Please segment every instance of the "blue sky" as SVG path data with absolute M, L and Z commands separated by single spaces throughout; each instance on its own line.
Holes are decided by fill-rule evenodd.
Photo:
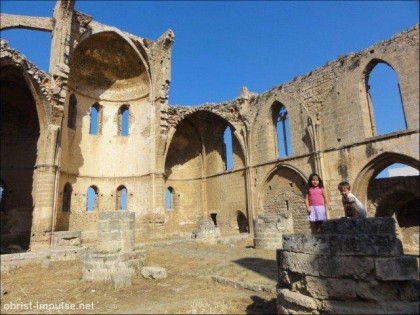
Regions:
M 195 105 L 207 102 L 220 102 L 238 97 L 242 86 L 247 86 L 250 91 L 260 93 L 280 84 L 287 82 L 343 55 L 363 49 L 379 41 L 387 39 L 393 35 L 418 23 L 419 1 L 229 1 L 82 1 L 78 0 L 75 9 L 91 16 L 99 22 L 114 26 L 141 37 L 156 39 L 168 29 L 172 29 L 176 35 L 172 53 L 172 80 L 170 92 L 170 104 Z M 0 34 L 43 70 L 47 70 L 50 46 L 50 35 L 46 32 L 8 30 Z M 55 1 L 16 1 L 1 0 L 1 13 L 51 17 Z
M 169 28 L 176 34 L 172 52 L 172 74 L 169 98 L 170 104 L 187 105 L 196 105 L 208 102 L 221 102 L 239 97 L 241 87 L 246 86 L 252 92 L 260 93 L 291 80 L 296 76 L 303 75 L 341 56 L 364 49 L 414 25 L 419 22 L 419 1 L 96 1 L 78 0 L 75 9 L 91 16 L 97 21 L 120 29 L 138 36 L 155 40 Z M 31 61 L 47 72 L 50 46 L 50 34 L 46 32 L 8 30 L 1 33 L 1 37 L 9 41 L 10 45 L 24 54 Z M 1 0 L 1 13 L 50 17 L 56 1 L 17 1 Z M 393 99 L 398 100 L 397 96 L 385 95 L 389 88 L 383 88 L 383 100 L 377 98 L 377 102 Z M 392 85 L 392 75 L 389 82 L 382 81 L 384 76 L 378 74 L 382 86 Z

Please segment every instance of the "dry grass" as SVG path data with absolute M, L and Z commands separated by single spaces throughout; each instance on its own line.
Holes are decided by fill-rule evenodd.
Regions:
M 226 245 L 203 245 L 205 244 L 189 243 L 179 243 L 166 246 L 147 246 L 146 251 L 146 265 L 158 265 L 167 269 L 169 278 L 158 280 L 145 280 L 139 275 L 132 278 L 132 286 L 115 290 L 110 282 L 88 282 L 82 280 L 81 266 L 80 262 L 52 262 L 48 265 L 35 265 L 13 270 L 2 276 L 2 282 L 8 293 L 1 298 L 1 314 L 12 313 L 71 314 L 75 313 L 82 314 L 92 313 L 101 314 L 117 313 L 144 314 L 269 314 L 275 312 L 274 296 L 266 293 L 234 288 L 215 283 L 210 279 L 210 275 L 221 275 L 240 280 L 248 278 L 253 282 L 264 281 L 273 283 L 275 275 L 268 273 L 258 273 L 258 270 L 271 270 L 275 264 L 275 251 L 261 251 L 248 248 L 244 245 L 233 247 Z M 62 309 L 64 303 L 68 305 L 93 305 L 93 309 Z M 51 304 L 52 309 L 33 308 L 39 303 Z M 13 305 L 20 306 L 19 310 L 9 308 Z M 21 309 L 25 306 L 28 307 L 32 302 L 32 309 Z

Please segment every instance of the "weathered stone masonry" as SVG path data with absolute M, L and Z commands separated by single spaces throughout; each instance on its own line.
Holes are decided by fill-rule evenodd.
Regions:
M 395 235 L 394 219 L 389 218 L 349 219 L 344 218 L 326 221 L 324 228 L 324 234 L 320 236 L 297 234 L 283 235 L 283 249 L 277 249 L 277 260 L 279 268 L 278 291 L 278 314 L 417 314 L 419 307 L 418 296 L 419 292 L 418 273 L 418 267 L 416 257 L 402 255 L 402 245 Z
M 309 233 L 303 201 L 307 176 L 314 171 L 320 173 L 330 194 L 332 218 L 341 217 L 340 197 L 335 186 L 345 178 L 353 184 L 353 190 L 368 207 L 370 216 L 396 216 L 401 228 L 419 229 L 415 217 L 419 197 L 418 180 L 414 183 L 416 190 L 402 183 L 387 196 L 375 196 L 375 176 L 384 168 L 394 163 L 402 163 L 418 169 L 419 145 L 419 25 L 415 26 L 357 53 L 351 53 L 258 95 L 243 88 L 238 98 L 218 104 L 205 104 L 193 107 L 169 105 L 171 51 L 174 35 L 170 29 L 156 40 L 141 38 L 95 21 L 92 17 L 74 10 L 74 0 L 57 2 L 52 18 L 31 17 L 2 14 L 2 30 L 18 27 L 52 32 L 50 71 L 45 74 L 2 40 L 0 65 L 1 93 L 1 183 L 4 193 L 1 203 L 1 248 L 14 244 L 34 250 L 51 246 L 53 231 L 81 231 L 82 242 L 96 241 L 97 235 L 96 226 L 99 212 L 117 210 L 118 188 L 125 187 L 127 191 L 127 211 L 135 213 L 136 239 L 144 239 L 191 235 L 203 220 L 213 219 L 223 235 L 247 232 L 254 234 L 254 223 L 261 216 L 280 216 L 279 231 Z M 392 67 L 398 77 L 406 129 L 383 135 L 377 135 L 367 84 L 370 72 L 380 62 Z M 275 117 L 282 106 L 286 109 L 290 124 L 291 155 L 279 157 L 277 151 L 279 144 L 275 129 Z M 226 171 L 222 133 L 229 126 L 233 134 L 233 169 Z M 127 136 L 121 136 L 121 108 L 127 108 L 129 113 L 129 131 Z M 87 189 L 95 186 L 96 202 L 94 211 L 87 211 Z M 93 106 L 98 110 L 98 132 L 90 135 L 91 113 Z M 402 234 L 404 244 L 416 249 L 415 231 Z M 404 196 L 397 209 L 384 202 L 397 194 Z M 165 209 L 165 191 L 172 188 L 172 209 Z M 410 179 L 401 178 L 401 183 Z

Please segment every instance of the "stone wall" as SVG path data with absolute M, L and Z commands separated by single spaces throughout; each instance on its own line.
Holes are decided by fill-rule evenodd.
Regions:
M 96 240 L 98 213 L 116 208 L 116 190 L 122 184 L 128 189 L 128 210 L 136 212 L 136 238 L 172 237 L 177 234 L 187 235 L 197 228 L 200 221 L 216 214 L 222 235 L 238 233 L 237 214 L 242 213 L 248 222 L 249 232 L 253 233 L 253 222 L 259 216 L 286 209 L 292 215 L 294 232 L 309 233 L 304 206 L 305 183 L 310 173 L 317 172 L 322 177 L 330 197 L 330 214 L 332 218 L 341 217 L 342 211 L 337 185 L 342 180 L 350 181 L 357 196 L 375 212 L 375 202 L 368 194 L 373 178 L 384 168 L 394 163 L 402 163 L 418 169 L 419 143 L 419 60 L 419 25 L 415 26 L 358 52 L 348 54 L 259 94 L 242 89 L 238 98 L 216 104 L 207 103 L 197 106 L 172 106 L 169 99 L 171 50 L 175 35 L 169 30 L 154 40 L 139 37 L 100 23 L 88 16 L 74 10 L 74 1 L 57 2 L 52 18 L 6 16 L 4 28 L 27 27 L 52 32 L 52 45 L 49 74 L 43 72 L 1 40 L 1 84 L 19 87 L 19 100 L 25 95 L 34 121 L 29 128 L 32 135 L 39 135 L 38 140 L 27 135 L 9 141 L 21 124 L 6 124 L 2 131 L 2 184 L 7 188 L 1 217 L 2 235 L 13 235 L 12 227 L 22 231 L 22 244 L 33 249 L 50 246 L 53 231 L 80 230 L 84 241 Z M 406 129 L 378 135 L 367 85 L 370 73 L 378 63 L 388 64 L 398 77 Z M 291 154 L 279 157 L 274 115 L 281 105 L 288 111 Z M 233 132 L 233 170 L 225 170 L 223 132 L 228 126 Z M 89 134 L 91 106 L 97 103 L 101 109 L 100 132 L 96 135 Z M 2 117 L 14 109 L 11 104 L 17 104 L 13 90 L 2 88 Z M 118 135 L 120 106 L 129 107 L 129 136 Z M 93 212 L 86 212 L 86 190 L 91 185 L 98 187 L 98 205 Z M 70 212 L 62 213 L 64 185 L 72 185 Z M 174 209 L 165 210 L 165 191 L 170 186 L 174 191 Z M 18 227 L 15 219 L 18 213 L 24 213 L 23 227 Z M 75 100 L 76 106 L 73 127 L 70 106 Z M 24 184 L 19 198 L 15 198 L 16 188 Z M 17 162 L 22 170 L 17 176 Z M 35 163 L 29 163 L 29 155 Z
M 397 313 L 406 314 L 417 314 L 419 308 L 418 263 L 416 257 L 403 255 L 402 246 L 395 234 L 395 221 L 391 218 L 350 219 L 345 218 L 325 221 L 323 235 L 317 236 L 298 234 L 283 235 L 283 249 L 277 250 L 277 259 L 279 270 L 277 306 L 279 314 L 393 314 Z

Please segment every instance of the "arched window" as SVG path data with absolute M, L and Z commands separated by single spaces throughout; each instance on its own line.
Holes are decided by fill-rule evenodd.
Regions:
M 71 94 L 69 103 L 68 114 L 67 126 L 71 129 L 75 129 L 76 127 L 77 108 L 77 100 L 74 94 Z
M 117 190 L 117 209 L 120 210 L 127 210 L 127 203 L 128 195 L 127 188 L 124 186 L 120 186 Z
M 0 183 L 0 210 L 2 210 L 4 205 L 5 192 L 5 188 L 3 183 L 1 181 Z
M 71 202 L 72 190 L 72 186 L 68 183 L 66 183 L 64 187 L 63 194 L 63 200 L 62 211 L 65 212 L 70 212 L 71 208 Z
M 101 109 L 100 105 L 96 103 L 90 108 L 90 128 L 89 133 L 92 135 L 96 135 L 100 134 L 101 128 L 101 115 L 102 117 Z
M 97 208 L 98 190 L 96 186 L 90 186 L 87 191 L 87 208 L 86 206 L 87 211 L 92 211 Z
M 232 132 L 230 127 L 229 126 L 225 129 L 223 137 L 223 155 L 225 167 L 225 170 L 232 170 L 233 168 L 233 155 Z
M 291 138 L 290 130 L 289 117 L 286 107 L 280 103 L 276 103 L 273 108 L 274 114 L 275 112 L 274 120 L 276 132 L 278 157 L 286 157 L 292 155 Z
M 128 136 L 129 134 L 129 107 L 128 105 L 124 105 L 122 106 L 121 106 L 118 112 L 118 126 L 119 130 L 118 134 L 122 136 Z
M 389 133 L 407 128 L 406 121 L 403 109 L 399 86 L 398 78 L 395 72 L 391 67 L 381 61 L 374 66 L 368 75 L 367 84 L 368 98 L 371 114 L 372 129 L 374 135 L 380 135 Z
M 174 209 L 174 205 L 173 198 L 174 190 L 172 187 L 168 187 L 165 192 L 165 210 L 168 211 L 172 210 Z
M 237 222 L 239 233 L 247 233 L 248 231 L 248 221 L 246 217 L 242 211 L 238 211 L 236 212 L 237 216 Z

